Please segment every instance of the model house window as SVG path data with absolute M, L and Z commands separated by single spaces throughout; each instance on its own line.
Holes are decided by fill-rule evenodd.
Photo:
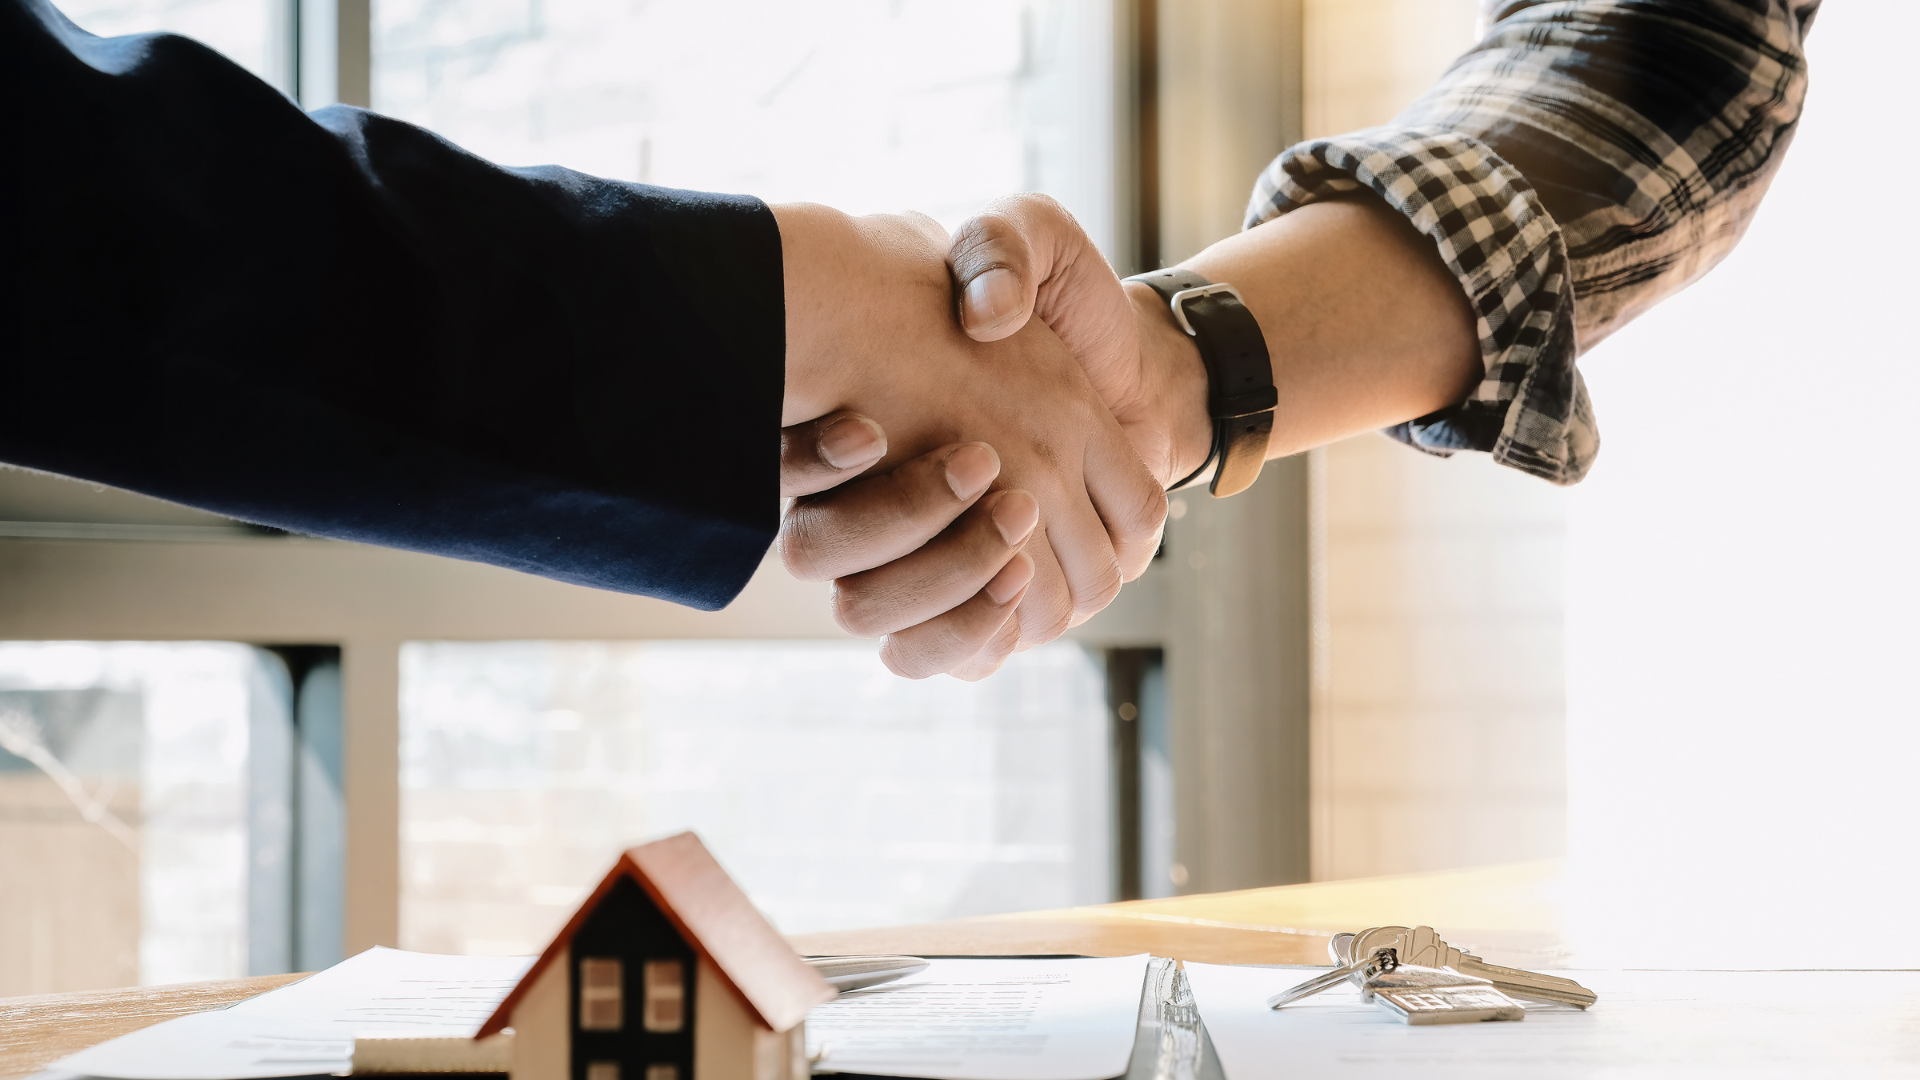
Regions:
M 580 961 L 579 1028 L 585 1031 L 617 1032 L 623 1028 L 623 982 L 622 961 L 617 958 L 584 958 Z
M 586 1080 L 620 1080 L 620 1067 L 618 1062 L 610 1061 L 593 1061 L 588 1063 L 586 1070 Z M 652 1067 L 649 1067 L 648 1080 L 652 1080 Z
M 645 963 L 643 971 L 644 1000 L 643 1009 L 643 1027 L 647 1032 L 664 1033 L 680 1032 L 685 1026 L 684 966 L 680 960 L 650 960 Z M 649 1069 L 650 1080 L 654 1069 L 663 1066 L 654 1066 Z M 674 1067 L 668 1065 L 663 1067 L 670 1070 Z
M 678 1080 L 678 1069 L 675 1064 L 667 1063 L 665 1064 L 651 1064 L 646 1068 L 645 1080 Z

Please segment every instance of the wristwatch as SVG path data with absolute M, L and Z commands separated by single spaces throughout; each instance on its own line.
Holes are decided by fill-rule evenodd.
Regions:
M 1263 467 L 1277 404 L 1270 355 L 1257 320 L 1231 285 L 1211 282 L 1187 269 L 1171 268 L 1126 278 L 1147 285 L 1169 303 L 1175 323 L 1196 342 L 1208 375 L 1208 408 L 1214 423 L 1214 437 L 1208 457 L 1193 473 L 1171 486 L 1170 491 L 1192 484 L 1214 468 L 1209 490 L 1216 498 L 1237 494 L 1253 484 Z

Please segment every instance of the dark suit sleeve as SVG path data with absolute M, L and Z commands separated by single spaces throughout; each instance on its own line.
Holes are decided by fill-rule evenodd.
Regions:
M 268 86 L 202 45 L 170 34 L 99 40 L 75 28 L 42 0 L 0 0 L 0 87 L 8 120 L 1 180 L 0 461 L 118 486 L 291 531 L 436 553 L 711 609 L 729 602 L 757 566 L 778 524 L 778 434 L 784 371 L 784 314 L 779 231 L 760 200 L 607 181 L 556 168 L 500 169 L 408 124 L 341 106 L 306 115 Z

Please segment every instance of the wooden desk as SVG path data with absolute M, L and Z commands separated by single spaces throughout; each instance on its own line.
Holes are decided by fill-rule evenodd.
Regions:
M 1328 939 L 1336 933 L 1380 925 L 1422 923 L 1440 928 L 1452 943 L 1500 963 L 1544 963 L 1559 952 L 1561 920 L 1555 897 L 1562 870 L 1558 860 L 1468 870 L 1288 886 L 985 917 L 930 924 L 798 935 L 794 945 L 809 955 L 866 952 L 947 955 L 1063 954 L 1117 956 L 1141 953 L 1209 963 L 1258 964 L 1326 964 Z
M 987 917 L 921 925 L 801 935 L 792 939 L 799 950 L 811 954 L 892 952 L 943 955 L 1077 954 L 1114 956 L 1141 953 L 1212 963 L 1326 963 L 1326 943 L 1333 932 L 1420 921 L 1441 928 L 1456 945 L 1477 944 L 1490 961 L 1525 964 L 1553 951 L 1560 922 L 1552 896 L 1560 874 L 1557 861 L 1464 871 L 1301 885 Z M 284 975 L 216 982 L 0 999 L 0 1080 L 21 1078 L 74 1051 L 173 1017 L 224 1006 L 303 977 Z
M 0 1080 L 26 1076 L 65 1056 L 92 1045 L 171 1018 L 222 1007 L 304 977 L 301 973 L 220 981 L 8 998 L 0 998 Z

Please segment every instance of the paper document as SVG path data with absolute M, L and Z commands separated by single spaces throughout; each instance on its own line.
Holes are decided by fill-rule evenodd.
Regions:
M 356 1034 L 472 1035 L 530 966 L 533 957 L 451 956 L 375 948 L 301 981 L 217 1011 L 178 1018 L 109 1041 L 56 1062 L 53 1073 L 130 1080 L 234 1080 L 336 1073 L 349 1068 Z
M 845 995 L 812 1009 L 807 1021 L 808 1053 L 821 1056 L 815 1070 L 948 1080 L 1111 1080 L 1127 1071 L 1149 957 L 1142 955 L 1122 958 L 1039 960 L 940 959 L 912 978 Z
M 1681 972 L 1677 971 L 1586 971 L 1565 973 L 1599 994 L 1600 1001 L 1585 1013 L 1568 1007 L 1532 1008 L 1523 1021 L 1419 1027 L 1403 1025 L 1346 985 L 1273 1011 L 1264 1000 L 1321 969 L 1229 967 L 1189 963 L 1185 973 L 1228 1080 L 1406 1080 L 1581 1080 L 1809 1078 L 1914 1077 L 1920 1068 L 1920 971 Z

